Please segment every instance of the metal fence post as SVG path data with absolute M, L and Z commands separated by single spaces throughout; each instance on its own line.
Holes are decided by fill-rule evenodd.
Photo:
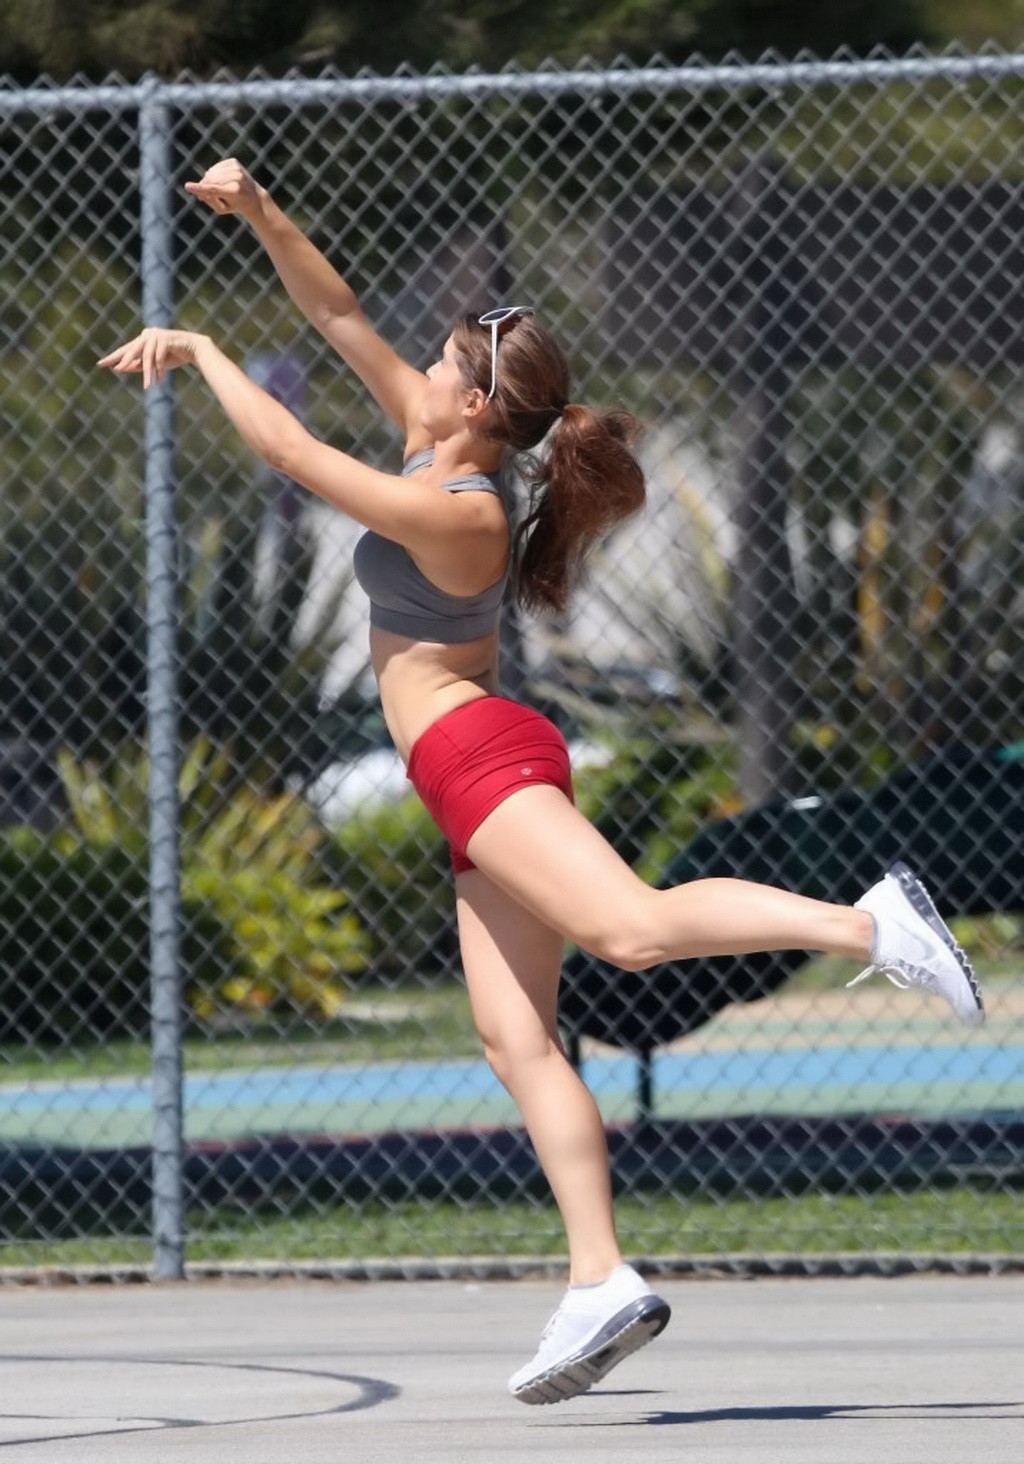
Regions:
M 174 402 L 170 379 L 149 389 L 145 404 L 145 488 L 147 548 L 148 715 L 150 766 L 150 870 L 153 1118 L 152 1147 L 154 1278 L 181 1278 L 184 1267 L 182 1144 L 182 1037 L 180 947 L 180 866 L 178 788 L 178 728 L 176 614 L 176 535 L 174 511 Z M 169 325 L 172 311 L 172 225 L 170 199 L 171 114 L 154 77 L 141 84 L 139 118 L 143 320 L 148 325 Z

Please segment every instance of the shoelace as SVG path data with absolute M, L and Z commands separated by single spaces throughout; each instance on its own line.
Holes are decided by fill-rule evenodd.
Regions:
M 550 1337 L 562 1315 L 563 1309 L 562 1305 L 559 1305 L 544 1327 L 541 1334 L 540 1341 L 541 1346 Z
M 904 970 L 900 963 L 893 961 L 890 966 L 872 963 L 846 984 L 846 990 L 854 987 L 872 975 L 877 973 L 883 975 L 896 987 L 901 990 L 906 990 L 917 984 L 924 984 L 920 981 L 916 982 Z

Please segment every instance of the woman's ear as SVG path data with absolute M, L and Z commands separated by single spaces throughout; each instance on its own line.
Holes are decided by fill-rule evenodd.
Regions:
M 489 407 L 489 400 L 481 388 L 475 386 L 469 389 L 461 412 L 469 426 L 477 426 Z

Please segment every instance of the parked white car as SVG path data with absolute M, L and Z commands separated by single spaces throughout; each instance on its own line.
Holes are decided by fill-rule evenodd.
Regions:
M 397 802 L 411 790 L 401 758 L 393 747 L 378 747 L 361 754 L 350 761 L 333 763 L 299 790 L 327 826 L 343 824 L 360 813 Z M 606 766 L 614 754 L 610 747 L 586 738 L 574 738 L 568 742 L 573 768 Z

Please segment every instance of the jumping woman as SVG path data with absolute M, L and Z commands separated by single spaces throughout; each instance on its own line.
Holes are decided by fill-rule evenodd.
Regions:
M 118 373 L 141 373 L 144 388 L 185 365 L 199 371 L 244 440 L 265 462 L 364 526 L 354 570 L 370 601 L 370 647 L 386 722 L 411 780 L 451 846 L 461 954 L 475 1022 L 491 1068 L 516 1102 L 560 1211 L 569 1244 L 569 1286 L 531 1361 L 513 1375 L 508 1388 L 524 1404 L 552 1403 L 581 1394 L 666 1326 L 670 1308 L 623 1259 L 616 1237 L 605 1135 L 597 1106 L 563 1050 L 557 1023 L 557 999 L 564 940 L 630 972 L 668 961 L 786 949 L 818 950 L 857 959 L 897 984 L 941 995 L 968 1027 L 984 1020 L 981 996 L 970 966 L 913 873 L 899 864 L 850 908 L 735 879 L 704 879 L 671 889 L 652 889 L 639 878 L 574 806 L 567 748 L 558 730 L 534 710 L 501 696 L 497 680 L 499 612 L 508 580 L 524 608 L 563 611 L 590 547 L 644 503 L 644 480 L 631 448 L 637 423 L 626 411 L 594 409 L 571 401 L 568 359 L 532 307 L 502 306 L 460 318 L 425 374 L 400 358 L 374 331 L 350 287 L 237 161 L 227 159 L 187 189 L 217 212 L 241 214 L 261 240 L 295 303 L 363 382 L 405 439 L 402 473 L 382 472 L 314 438 L 291 413 L 254 383 L 205 334 L 151 327 L 98 362 Z M 531 494 L 518 531 L 512 534 L 507 487 L 509 460 L 519 458 Z

